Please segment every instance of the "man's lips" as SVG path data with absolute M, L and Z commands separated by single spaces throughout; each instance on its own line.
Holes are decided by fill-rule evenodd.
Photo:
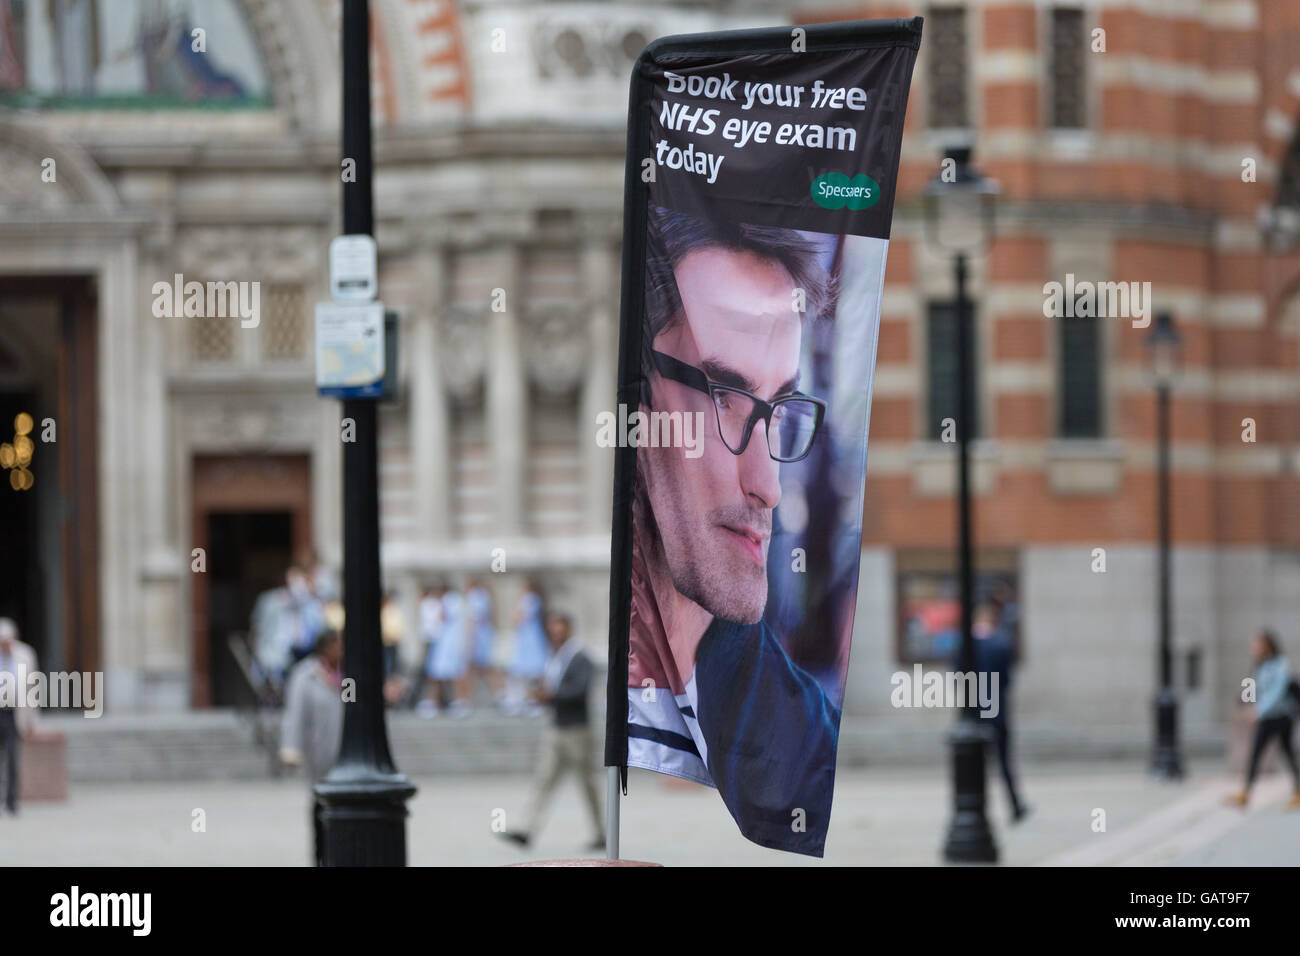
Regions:
M 749 555 L 758 563 L 762 565 L 764 558 L 763 549 L 770 533 L 766 531 L 761 531 L 749 526 L 738 526 L 720 525 L 719 527 L 725 532 Z

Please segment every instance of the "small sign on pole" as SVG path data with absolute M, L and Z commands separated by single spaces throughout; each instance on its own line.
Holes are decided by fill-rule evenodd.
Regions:
M 377 246 L 373 237 L 366 234 L 338 235 L 330 241 L 329 252 L 330 294 L 335 301 L 373 301 L 377 294 Z
M 342 303 L 317 303 L 315 318 L 316 346 L 316 379 L 318 395 L 339 398 L 376 398 L 382 395 L 386 366 L 385 329 L 385 311 L 382 303 L 340 304 Z

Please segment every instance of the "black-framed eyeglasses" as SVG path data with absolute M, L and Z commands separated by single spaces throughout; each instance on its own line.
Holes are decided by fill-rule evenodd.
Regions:
M 823 400 L 797 392 L 766 401 L 742 389 L 710 381 L 703 371 L 662 352 L 652 351 L 655 368 L 663 377 L 709 395 L 716 413 L 719 432 L 728 450 L 738 456 L 745 452 L 756 422 L 764 421 L 770 457 L 779 462 L 796 462 L 807 456 L 824 417 L 827 406 Z

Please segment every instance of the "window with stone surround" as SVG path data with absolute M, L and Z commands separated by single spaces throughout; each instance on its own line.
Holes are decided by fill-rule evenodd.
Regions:
M 529 407 L 530 420 L 527 471 L 527 518 L 531 532 L 542 538 L 560 538 L 580 533 L 583 508 L 582 435 L 576 394 L 558 395 L 545 392 L 534 387 L 530 390 Z
M 201 364 L 233 362 L 236 358 L 236 333 L 240 328 L 240 319 L 223 316 L 196 316 L 179 320 L 187 323 L 189 346 L 189 356 L 192 362 Z
M 947 664 L 956 660 L 961 638 L 961 608 L 959 575 L 952 550 L 900 549 L 894 555 L 897 618 L 895 641 L 896 661 L 901 664 Z M 1021 662 L 1025 656 L 1022 636 L 1019 555 L 1014 549 L 977 549 L 974 556 L 973 601 L 975 606 L 989 600 L 1001 608 L 1001 624 L 1012 643 L 1014 656 Z
M 938 129 L 964 128 L 970 125 L 968 94 L 969 84 L 967 64 L 967 14 L 964 7 L 934 7 L 927 12 L 925 23 L 927 66 L 928 119 L 930 127 Z
M 1281 162 L 1278 177 L 1278 189 L 1274 207 L 1267 213 L 1266 232 L 1271 250 L 1279 252 L 1294 249 L 1300 242 L 1300 132 L 1293 137 L 1289 147 Z
M 956 308 L 953 301 L 929 302 L 927 320 L 927 406 L 926 437 L 932 440 L 942 440 L 945 418 L 957 419 L 959 404 Z M 970 438 L 979 437 L 980 431 L 979 398 L 975 311 L 973 303 L 968 303 L 970 330 L 967 343 L 970 374 L 971 399 L 969 405 L 972 416 L 969 429 Z
M 261 356 L 264 361 L 291 361 L 304 359 L 307 354 L 307 305 L 303 289 L 295 284 L 264 284 L 261 288 L 260 316 Z
M 1103 434 L 1101 384 L 1101 325 L 1095 317 L 1062 316 L 1059 321 L 1059 374 L 1058 435 L 1063 438 L 1100 438 Z
M 261 283 L 258 289 L 258 320 L 256 326 L 245 326 L 240 314 L 185 317 L 189 361 L 196 364 L 231 364 L 246 365 L 257 362 L 303 362 L 310 358 L 309 349 L 310 339 L 307 301 L 303 287 L 296 283 Z M 239 305 L 240 300 L 236 299 L 226 308 L 227 312 Z M 209 283 L 201 283 L 206 291 Z
M 1293 138 L 1288 150 L 1282 161 L 1278 178 L 1279 184 L 1276 205 L 1283 208 L 1300 211 L 1300 133 L 1297 133 Z
M 1086 92 L 1086 74 L 1087 38 L 1083 9 L 1076 7 L 1055 7 L 1050 10 L 1049 29 L 1048 126 L 1055 129 L 1080 129 L 1087 127 Z

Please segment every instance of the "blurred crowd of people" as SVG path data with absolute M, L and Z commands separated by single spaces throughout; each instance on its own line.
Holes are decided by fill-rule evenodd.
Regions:
M 255 601 L 250 620 L 254 658 L 262 679 L 278 692 L 283 691 L 291 667 L 313 652 L 318 638 L 327 631 L 342 631 L 343 610 L 337 577 L 326 565 L 310 555 L 286 569 L 283 586 L 263 592 Z
M 508 633 L 503 634 L 496 626 L 494 596 L 481 580 L 471 577 L 462 592 L 439 582 L 426 587 L 419 604 L 419 632 L 422 644 L 420 680 L 415 687 L 416 709 L 421 716 L 432 717 L 442 713 L 461 718 L 472 712 L 475 689 L 479 683 L 485 684 L 498 709 L 509 715 L 527 714 L 537 716 L 542 712 L 536 698 L 549 653 L 543 626 L 543 601 L 537 583 L 529 581 L 516 606 Z
M 497 710 L 512 716 L 539 716 L 544 712 L 537 698 L 549 655 L 544 625 L 544 602 L 537 582 L 528 581 L 506 627 L 498 627 L 496 597 L 482 579 L 471 577 L 459 589 L 439 580 L 424 587 L 418 606 L 417 626 L 420 649 L 417 660 L 403 660 L 403 647 L 407 642 L 407 623 L 392 592 L 385 593 L 381 610 L 381 632 L 384 651 L 385 697 L 390 706 L 409 706 L 425 717 L 463 717 L 472 713 L 478 686 L 484 686 Z M 319 563 L 303 562 L 287 568 L 284 585 L 260 594 L 251 615 L 252 645 L 260 679 L 282 696 L 293 666 L 311 654 L 324 634 L 342 632 L 343 610 L 336 576 Z
M 567 615 L 546 610 L 539 586 L 530 580 L 518 600 L 509 629 L 498 629 L 494 595 L 481 579 L 471 577 L 460 590 L 438 581 L 424 588 L 418 607 L 419 655 L 405 666 L 401 654 L 407 636 L 405 620 L 392 593 L 385 593 L 379 615 L 385 674 L 384 697 L 389 707 L 410 706 L 422 717 L 464 717 L 472 713 L 476 691 L 484 685 L 496 709 L 505 714 L 552 718 L 542 734 L 535 791 L 528 830 L 502 834 L 525 846 L 540 828 L 558 781 L 570 771 L 579 777 L 593 821 L 593 849 L 604 844 L 587 699 L 594 669 Z M 253 615 L 255 658 L 261 677 L 284 697 L 278 758 L 289 770 L 301 770 L 309 788 L 322 779 L 337 759 L 341 742 L 344 707 L 342 609 L 334 579 L 309 562 L 288 568 L 284 585 L 258 596 Z M 314 863 L 323 863 L 323 804 L 314 791 L 308 790 Z

